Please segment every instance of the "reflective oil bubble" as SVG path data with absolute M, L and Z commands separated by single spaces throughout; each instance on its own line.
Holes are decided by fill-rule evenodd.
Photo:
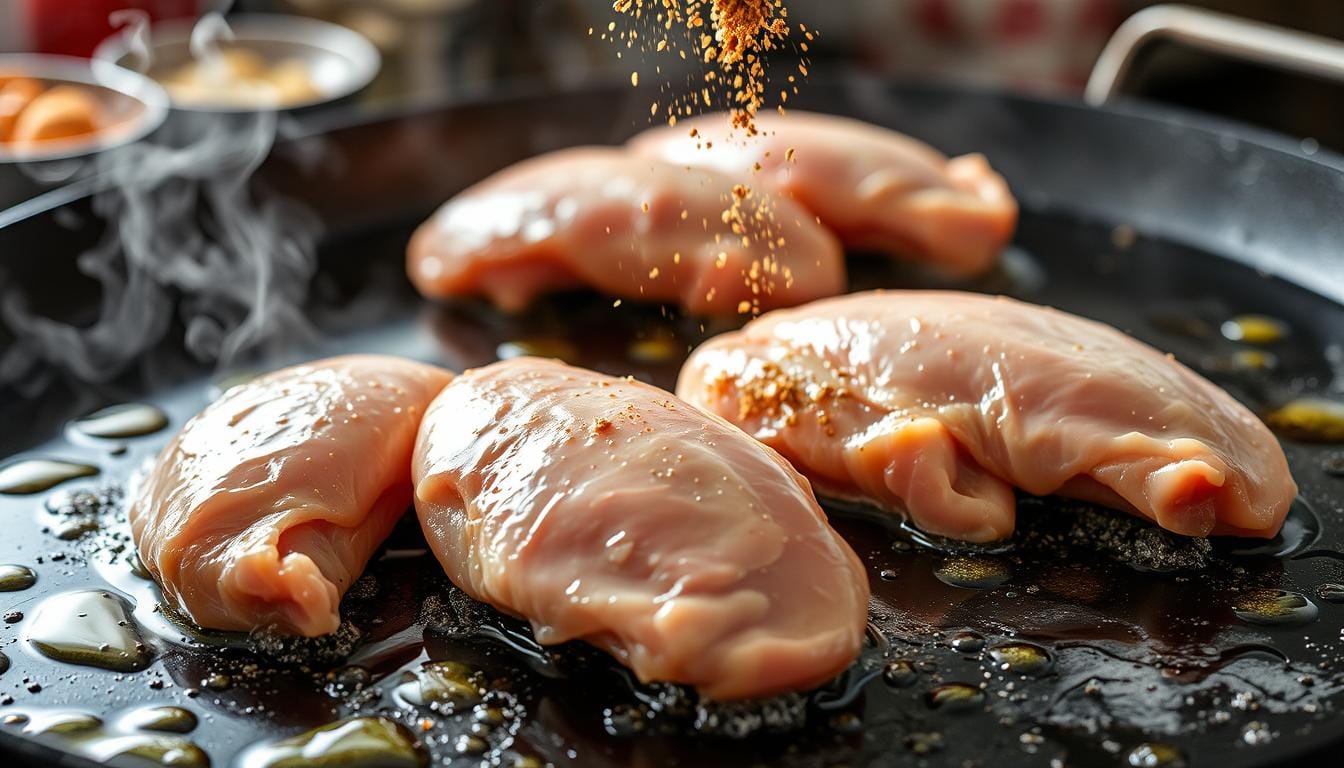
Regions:
M 117 760 L 125 764 L 145 763 L 174 768 L 206 768 L 211 765 L 208 755 L 196 744 L 177 736 L 162 734 L 133 734 L 129 735 L 109 735 L 77 740 L 73 746 L 75 751 L 101 763 Z
M 484 692 L 479 684 L 479 676 L 475 671 L 463 664 L 451 661 L 433 661 L 425 663 L 419 670 L 405 672 L 402 681 L 395 689 L 395 694 L 398 699 L 413 706 L 426 707 L 452 712 L 480 704 Z
M 996 668 L 1009 673 L 1026 676 L 1037 676 L 1045 674 L 1052 670 L 1054 665 L 1053 656 L 1044 648 L 1027 642 L 1009 642 L 991 646 L 988 652 Z
M 883 668 L 883 680 L 889 685 L 896 688 L 905 688 L 914 684 L 917 680 L 919 675 L 913 663 L 907 659 L 896 659 L 887 662 Z
M 1309 623 L 1315 620 L 1318 614 L 1318 607 L 1304 596 L 1298 593 L 1284 590 L 1268 589 L 1258 589 L 1240 595 L 1233 604 L 1233 612 L 1239 619 L 1248 623 L 1264 626 L 1274 626 L 1295 625 Z
M 179 736 L 155 733 L 140 733 L 109 729 L 98 717 L 78 712 L 45 712 L 24 716 L 13 723 L 24 723 L 23 733 L 52 742 L 62 750 L 99 763 L 114 762 L 127 765 L 171 766 L 177 768 L 206 768 L 211 764 L 208 755 L 197 745 Z M 6 724 L 12 723 L 7 717 Z
M 1280 341 L 1291 333 L 1288 324 L 1276 318 L 1255 314 L 1245 314 L 1236 316 L 1224 322 L 1220 329 L 1223 336 L 1229 340 L 1251 344 L 1270 344 Z
M 951 586 L 969 589 L 991 589 L 1000 585 L 1009 580 L 1012 574 L 1008 563 L 1000 558 L 969 555 L 959 555 L 947 558 L 936 566 L 934 573 L 939 580 Z
M 1344 584 L 1338 583 L 1327 583 L 1320 585 L 1317 589 L 1317 596 L 1321 599 L 1333 603 L 1344 603 Z
M 151 654 L 136 629 L 127 605 L 121 598 L 103 590 L 91 590 L 59 594 L 40 603 L 25 627 L 24 637 L 40 654 L 58 661 L 126 672 L 144 669 L 151 662 Z
M 239 760 L 240 768 L 422 768 L 429 763 L 429 754 L 403 725 L 384 717 L 355 717 L 328 724 L 294 737 L 252 749 Z
M 1155 742 L 1147 742 L 1134 747 L 1128 754 L 1126 760 L 1127 764 L 1133 768 L 1185 768 L 1187 762 L 1182 752 L 1172 745 Z
M 985 700 L 985 693 L 977 687 L 963 683 L 952 682 L 936 686 L 927 694 L 926 701 L 931 708 L 950 712 L 967 711 L 981 707 Z
M 1344 402 L 1315 397 L 1305 397 L 1290 401 L 1264 415 L 1266 423 L 1280 433 L 1291 439 L 1309 442 L 1344 442 Z
M 87 464 L 51 459 L 29 459 L 11 463 L 0 468 L 0 494 L 26 495 L 42 492 L 69 480 L 97 475 L 99 471 L 97 467 Z
M 199 722 L 191 711 L 175 706 L 156 706 L 135 710 L 123 716 L 119 721 L 119 725 L 124 729 L 153 731 L 184 734 L 193 731 Z
M 961 653 L 972 654 L 976 654 L 983 650 L 986 644 L 985 638 L 977 633 L 969 631 L 964 631 L 956 634 L 952 637 L 949 643 L 953 649 Z
M 71 429 L 84 436 L 105 439 L 121 439 L 144 436 L 160 431 L 168 424 L 167 415 L 160 409 L 152 405 L 138 404 L 124 404 L 107 407 L 71 422 Z
M 23 732 L 32 735 L 57 734 L 66 734 L 93 731 L 102 727 L 103 721 L 94 715 L 78 712 L 45 712 L 28 716 Z
M 2 564 L 0 568 L 0 592 L 8 592 L 25 590 L 33 586 L 36 582 L 36 573 L 30 568 L 26 566 L 13 564 Z

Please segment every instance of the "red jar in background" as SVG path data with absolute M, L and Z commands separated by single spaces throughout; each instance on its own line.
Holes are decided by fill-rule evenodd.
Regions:
M 0 18 L 0 26 L 11 26 L 21 30 L 14 40 L 3 40 L 11 49 L 86 57 L 92 54 L 94 48 L 114 31 L 108 20 L 109 15 L 117 10 L 134 9 L 145 11 L 153 21 L 183 17 L 194 17 L 211 4 L 207 0 L 20 0 L 8 4 L 0 3 L 0 10 L 9 5 L 9 14 L 18 14 L 18 19 Z

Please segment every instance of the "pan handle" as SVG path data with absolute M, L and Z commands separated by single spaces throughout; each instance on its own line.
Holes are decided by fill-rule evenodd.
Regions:
M 1153 6 L 1135 13 L 1122 23 L 1107 43 L 1093 68 L 1084 93 L 1084 101 L 1095 106 L 1115 99 L 1128 75 L 1135 56 L 1145 45 L 1156 40 L 1168 39 L 1199 49 L 1229 57 L 1336 80 L 1344 81 L 1344 43 L 1324 37 L 1184 5 L 1166 4 Z

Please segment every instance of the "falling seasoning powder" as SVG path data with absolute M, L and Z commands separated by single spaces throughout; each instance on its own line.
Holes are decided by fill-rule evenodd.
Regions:
M 636 20 L 651 19 L 662 37 L 641 36 L 635 28 L 617 33 L 614 22 L 601 37 L 624 42 L 626 48 L 650 48 L 659 53 L 673 51 L 682 59 L 687 59 L 687 49 L 707 66 L 699 93 L 692 91 L 685 99 L 675 100 L 667 105 L 668 123 L 675 124 L 678 115 L 688 116 L 701 106 L 708 108 L 720 103 L 731 112 L 733 125 L 751 135 L 756 134 L 755 117 L 766 101 L 765 54 L 782 46 L 791 33 L 783 0 L 616 0 L 613 4 L 614 11 Z M 799 74 L 807 75 L 806 61 L 799 64 Z M 638 86 L 638 72 L 631 74 L 631 84 Z M 669 34 L 679 29 L 684 29 L 684 37 Z M 808 45 L 801 43 L 798 50 L 805 52 Z M 781 91 L 781 104 L 789 92 Z M 804 32 L 808 40 L 812 39 L 812 33 Z

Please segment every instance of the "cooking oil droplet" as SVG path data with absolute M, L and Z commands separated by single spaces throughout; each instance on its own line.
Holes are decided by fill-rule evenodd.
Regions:
M 950 712 L 956 712 L 967 711 L 981 706 L 985 699 L 984 693 L 977 687 L 968 684 L 955 682 L 938 685 L 929 692 L 926 699 L 928 705 L 932 708 Z
M 489 743 L 478 736 L 467 734 L 461 734 L 457 739 L 454 746 L 457 753 L 465 755 L 481 755 L 489 749 Z
M 52 459 L 30 459 L 11 463 L 0 469 L 0 494 L 26 495 L 42 492 L 69 480 L 97 475 L 99 471 L 97 467 L 85 464 Z
M 896 688 L 905 688 L 914 684 L 918 678 L 918 673 L 911 661 L 907 659 L 896 659 L 887 662 L 883 669 L 883 679 L 889 685 Z
M 967 631 L 963 631 L 958 633 L 952 637 L 950 644 L 952 648 L 960 653 L 973 654 L 978 653 L 984 649 L 986 643 L 984 637 L 975 632 Z
M 7 672 L 10 666 L 10 661 L 7 655 L 0 651 L 0 674 Z
M 1317 397 L 1304 397 L 1287 402 L 1266 414 L 1265 421 L 1272 427 L 1288 438 L 1308 442 L 1344 442 L 1344 403 Z
M 1336 583 L 1326 583 L 1319 586 L 1317 590 L 1317 595 L 1323 600 L 1333 603 L 1344 603 L 1344 584 Z
M 1258 746 L 1267 744 L 1273 740 L 1273 733 L 1267 724 L 1259 721 L 1251 721 L 1245 725 L 1242 731 L 1242 739 L 1245 744 L 1252 746 Z
M 128 607 L 122 599 L 106 591 L 92 590 L 66 593 L 49 598 L 40 604 L 28 623 L 25 632 L 26 640 L 41 654 L 58 661 L 125 672 L 143 670 L 150 662 L 150 653 L 134 627 Z
M 1222 323 L 1221 330 L 1224 337 L 1232 341 L 1254 344 L 1270 344 L 1280 341 L 1290 333 L 1290 328 L 1285 322 L 1265 315 L 1247 314 L 1234 317 Z
M 1304 624 L 1316 620 L 1318 613 L 1317 606 L 1301 594 L 1284 590 L 1266 589 L 1258 589 L 1245 593 L 1238 598 L 1233 606 L 1234 614 L 1240 619 L 1248 623 L 1265 626 L 1275 626 Z
M 91 715 L 75 712 L 56 712 L 32 715 L 31 719 L 25 718 L 24 734 L 57 736 L 57 745 L 64 750 L 99 763 L 113 761 L 133 765 L 154 765 L 178 768 L 208 768 L 210 761 L 208 755 L 196 744 L 174 735 L 118 732 L 105 728 L 101 720 Z
M 72 422 L 71 427 L 77 432 L 85 436 L 104 439 L 122 439 L 149 435 L 161 430 L 169 424 L 166 414 L 158 408 L 150 405 L 132 403 L 107 407 Z
M 988 653 L 998 668 L 1008 673 L 1029 676 L 1038 676 L 1049 672 L 1053 667 L 1054 661 L 1052 656 L 1046 649 L 1030 643 L 1020 642 L 1009 642 L 991 646 Z
M 206 688 L 213 691 L 220 692 L 225 691 L 231 688 L 233 684 L 232 678 L 228 675 L 223 673 L 212 673 L 201 681 L 201 685 Z
M 662 364 L 674 361 L 685 351 L 685 345 L 678 342 L 674 339 L 660 336 L 648 339 L 643 339 L 632 342 L 627 349 L 627 355 L 633 362 L 648 364 Z
M 448 712 L 454 712 L 480 703 L 483 692 L 479 684 L 478 675 L 466 665 L 451 661 L 434 661 L 425 663 L 419 670 L 404 673 L 402 682 L 395 689 L 396 697 L 412 706 L 424 706 Z
M 195 729 L 198 723 L 196 716 L 191 711 L 175 706 L 156 706 L 133 711 L 120 719 L 119 723 L 122 727 L 134 730 L 144 730 L 185 734 Z
M 51 712 L 31 715 L 23 729 L 24 733 L 33 735 L 56 734 L 70 734 L 96 730 L 102 727 L 103 723 L 101 719 L 90 714 L 75 712 Z
M 1187 764 L 1184 755 L 1174 746 L 1167 744 L 1155 742 L 1147 742 L 1137 746 L 1130 751 L 1127 756 L 1127 764 L 1133 768 L 1184 768 Z
M 36 582 L 36 574 L 32 569 L 22 565 L 4 564 L 0 566 L 0 591 L 5 592 L 20 591 L 32 587 Z
M 1005 583 L 1011 576 L 1011 571 L 1006 562 L 998 558 L 975 556 L 953 556 L 942 561 L 935 569 L 935 576 L 941 581 L 951 586 L 968 589 L 991 589 Z
M 533 356 L 545 358 L 556 358 L 566 362 L 575 360 L 579 357 L 577 348 L 570 342 L 564 339 L 539 337 L 535 338 L 507 341 L 500 344 L 496 349 L 496 355 L 501 361 L 524 356 Z
M 338 721 L 312 730 L 303 734 L 252 750 L 239 761 L 241 768 L 421 768 L 429 763 L 429 755 L 404 726 L 388 718 L 365 716 Z

